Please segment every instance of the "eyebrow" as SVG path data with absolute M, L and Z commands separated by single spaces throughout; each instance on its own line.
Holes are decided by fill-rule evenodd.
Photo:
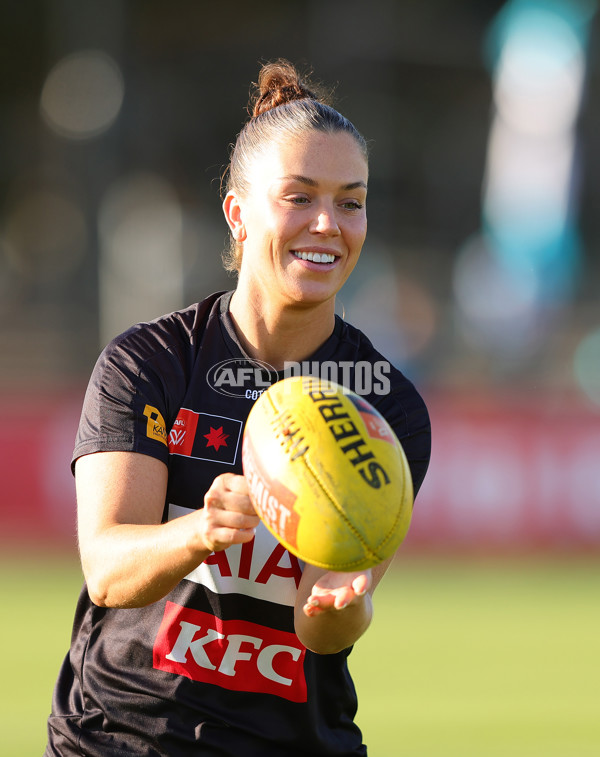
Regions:
M 317 187 L 319 183 L 315 180 L 305 176 L 293 174 L 282 177 L 285 180 L 291 180 L 300 182 L 312 187 Z M 367 185 L 364 181 L 360 180 L 355 182 L 352 182 L 341 187 L 342 190 L 347 191 L 359 188 L 367 189 Z

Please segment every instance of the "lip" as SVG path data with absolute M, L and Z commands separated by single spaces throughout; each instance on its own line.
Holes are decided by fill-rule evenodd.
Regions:
M 336 257 L 332 262 L 326 263 L 319 263 L 312 261 L 299 258 L 292 253 L 290 253 L 295 263 L 300 265 L 306 269 L 316 272 L 321 272 L 323 273 L 331 270 L 336 267 L 339 262 L 339 257 Z
M 320 246 L 305 246 L 303 247 L 296 247 L 290 250 L 290 254 L 296 262 L 313 271 L 326 271 L 336 267 L 342 255 L 339 251 Z M 334 260 L 329 263 L 317 263 L 313 261 L 305 260 L 299 258 L 294 254 L 295 252 L 302 253 L 308 253 L 310 252 L 330 255 L 334 255 Z
M 342 253 L 336 249 L 332 249 L 327 247 L 315 245 L 296 247 L 289 251 L 292 253 L 295 252 L 303 253 L 304 252 L 308 253 L 311 252 L 323 254 L 334 255 L 336 258 L 341 257 Z

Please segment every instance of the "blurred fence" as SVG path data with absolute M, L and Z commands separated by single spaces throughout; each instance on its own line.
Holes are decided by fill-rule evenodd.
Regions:
M 410 551 L 492 552 L 522 550 L 562 551 L 597 550 L 600 546 L 600 475 L 598 471 L 598 451 L 600 447 L 600 413 L 575 400 L 504 396 L 482 398 L 440 395 L 428 399 L 433 423 L 433 449 L 430 469 L 417 501 L 411 530 L 404 548 Z M 0 457 L 2 468 L 1 531 L 0 542 L 18 548 L 42 542 L 50 546 L 75 545 L 75 488 L 69 465 L 84 389 L 76 388 L 68 393 L 42 397 L 6 396 L 1 400 Z
M 600 414 L 579 400 L 568 400 L 559 395 L 543 398 L 510 395 L 479 397 L 439 397 L 430 403 L 433 428 L 433 446 L 430 470 L 417 501 L 409 542 L 411 546 L 476 550 L 506 549 L 513 550 L 592 550 L 600 547 L 600 475 L 598 467 L 600 444 Z

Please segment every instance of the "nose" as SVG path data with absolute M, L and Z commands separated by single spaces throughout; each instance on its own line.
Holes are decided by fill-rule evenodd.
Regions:
M 318 233 L 330 236 L 335 236 L 340 234 L 340 229 L 336 219 L 334 208 L 319 207 L 317 211 L 310 228 L 314 233 Z

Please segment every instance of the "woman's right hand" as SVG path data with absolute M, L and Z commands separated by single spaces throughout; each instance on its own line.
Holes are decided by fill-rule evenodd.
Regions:
M 255 530 L 259 523 L 259 519 L 249 497 L 247 481 L 244 476 L 230 473 L 225 473 L 216 477 L 204 498 L 204 508 L 198 511 L 198 516 L 200 520 L 199 535 L 205 548 L 211 552 L 224 550 L 233 544 L 237 544 L 251 541 L 255 534 Z

